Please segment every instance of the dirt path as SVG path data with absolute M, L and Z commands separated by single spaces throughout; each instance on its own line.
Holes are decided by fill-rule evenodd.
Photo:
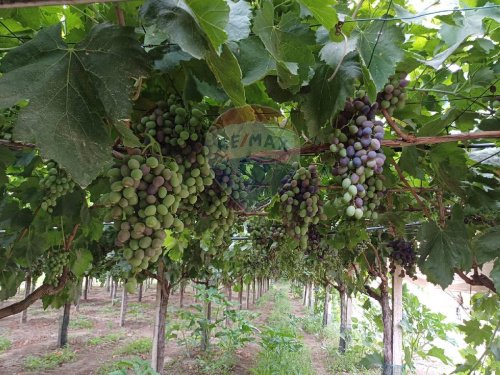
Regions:
M 56 349 L 59 316 L 61 312 L 53 309 L 43 310 L 40 301 L 28 309 L 28 322 L 24 324 L 19 323 L 19 314 L 0 320 L 0 335 L 9 339 L 12 343 L 11 348 L 0 354 L 0 375 L 32 375 L 36 374 L 73 375 L 103 375 L 102 366 L 128 356 L 115 353 L 120 348 L 131 342 L 142 338 L 151 339 L 153 330 L 155 299 L 155 286 L 144 292 L 142 303 L 137 303 L 137 295 L 130 295 L 125 327 L 119 328 L 120 302 L 118 293 L 115 305 L 111 305 L 109 294 L 104 288 L 95 285 L 89 292 L 89 299 L 81 302 L 78 313 L 72 306 L 69 333 L 69 346 L 75 353 L 75 359 L 54 369 L 29 371 L 24 366 L 25 359 L 30 355 L 40 355 L 52 352 Z M 240 375 L 250 374 L 250 370 L 254 365 L 260 348 L 257 341 L 237 351 L 236 365 L 233 373 Z M 186 363 L 185 348 L 178 345 L 176 340 L 169 340 L 165 347 L 166 362 Z M 260 314 L 252 323 L 259 328 L 265 323 L 272 309 L 270 301 L 262 305 L 252 305 L 250 310 Z M 179 308 L 179 292 L 170 297 L 167 320 L 171 321 L 176 319 Z M 118 341 L 92 346 L 88 344 L 90 338 L 102 337 L 111 334 L 119 336 Z M 184 309 L 195 303 L 193 289 L 187 286 L 184 298 Z M 198 373 L 194 367 L 187 366 L 185 374 L 190 375 Z M 137 355 L 149 362 L 150 352 Z M 19 300 L 22 296 L 18 296 L 8 302 Z M 172 373 L 166 369 L 164 373 Z M 181 372 L 175 371 L 177 375 Z
M 327 358 L 328 354 L 326 350 L 322 345 L 321 340 L 316 336 L 308 333 L 303 330 L 301 333 L 303 337 L 302 341 L 303 341 L 305 346 L 309 349 L 311 355 L 312 363 L 317 375 L 328 375 L 332 373 L 328 371 Z M 292 313 L 297 317 L 303 317 L 307 315 L 306 307 L 302 305 L 300 301 L 290 296 L 290 300 L 292 307 Z

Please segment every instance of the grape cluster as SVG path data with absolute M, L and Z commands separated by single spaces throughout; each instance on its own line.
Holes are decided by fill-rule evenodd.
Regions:
M 414 250 L 413 244 L 402 239 L 397 239 L 392 241 L 388 244 L 392 249 L 390 254 L 391 264 L 391 272 L 394 273 L 395 272 L 396 264 L 402 267 L 399 277 L 405 277 L 405 273 L 406 274 L 416 280 L 416 266 L 417 258 L 416 254 Z
M 489 89 L 490 91 L 493 95 L 490 97 L 489 102 L 490 107 L 495 111 L 495 115 L 496 117 L 500 117 L 500 96 L 497 94 L 496 96 L 497 89 L 495 85 L 492 85 Z
M 406 75 L 404 72 L 399 75 L 395 75 L 389 78 L 389 83 L 386 84 L 382 92 L 378 93 L 377 100 L 381 108 L 387 109 L 387 112 L 392 115 L 395 110 L 403 108 L 405 104 L 407 97 L 406 88 L 409 82 L 409 81 L 405 79 Z
M 381 147 L 381 141 L 384 136 L 383 122 L 375 120 L 375 114 L 378 109 L 378 103 L 371 104 L 367 96 L 346 101 L 344 109 L 337 118 L 331 143 L 330 150 L 336 157 L 336 162 L 332 169 L 333 174 L 342 186 L 344 192 L 342 197 L 335 200 L 336 207 L 347 205 L 345 212 L 347 216 L 359 219 L 363 217 L 376 219 L 378 215 L 375 210 L 379 204 L 385 189 L 383 183 L 383 166 L 386 159 Z
M 178 164 L 174 161 L 166 162 L 161 158 L 153 156 L 148 157 L 138 154 L 125 157 L 108 171 L 112 190 L 108 197 L 109 203 L 113 205 L 112 216 L 119 231 L 117 235 L 116 244 L 123 248 L 123 256 L 131 264 L 134 273 L 142 269 L 146 269 L 150 262 L 156 262 L 162 251 L 162 246 L 166 235 L 165 228 L 180 232 L 184 229 L 184 224 L 176 215 L 182 200 L 188 199 L 193 192 L 184 180 Z
M 53 161 L 49 161 L 46 165 L 47 173 L 40 181 L 40 186 L 44 191 L 44 197 L 41 205 L 41 209 L 50 213 L 54 212 L 52 208 L 56 206 L 58 198 L 67 194 L 75 189 L 76 184 L 67 174 L 64 170 L 58 167 L 57 163 Z
M 277 247 L 281 241 L 285 240 L 286 234 L 286 230 L 281 223 L 271 220 L 264 219 L 260 219 L 248 223 L 247 228 L 251 238 L 255 245 L 265 248 Z
M 63 272 L 64 268 L 68 265 L 69 261 L 69 253 L 62 248 L 51 248 L 44 254 L 45 260 L 43 263 L 43 273 L 45 274 L 44 283 L 53 286 L 57 286 L 59 282 L 59 278 Z
M 166 102 L 159 102 L 151 114 L 143 117 L 139 123 L 133 125 L 133 130 L 142 137 L 145 144 L 149 144 L 153 139 L 162 146 L 162 154 L 169 155 L 173 154 L 172 148 L 184 148 L 191 142 L 199 141 L 202 134 L 204 122 L 204 114 L 200 109 L 194 108 L 190 112 L 184 107 L 180 98 L 172 94 Z
M 299 167 L 295 163 L 296 170 L 290 175 L 283 178 L 281 182 L 283 184 L 279 192 L 281 202 L 280 207 L 283 219 L 283 223 L 287 229 L 288 234 L 300 242 L 301 248 L 306 250 L 308 242 L 308 231 L 310 224 L 317 224 L 320 219 L 324 219 L 323 208 L 323 203 L 319 195 L 319 178 L 316 165 L 311 165 L 307 168 L 303 167 Z

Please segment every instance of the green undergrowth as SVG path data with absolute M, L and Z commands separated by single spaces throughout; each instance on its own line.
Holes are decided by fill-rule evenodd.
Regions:
M 291 313 L 291 306 L 288 296 L 288 289 L 284 287 L 280 286 L 272 293 L 274 297 L 274 303 L 273 310 L 268 321 L 268 326 L 263 329 L 260 336 L 260 344 L 262 349 L 259 353 L 256 366 L 251 371 L 253 375 L 287 375 L 291 374 L 310 375 L 315 374 L 312 364 L 310 354 L 304 346 L 300 339 L 298 332 L 297 320 Z
M 160 375 L 152 369 L 150 363 L 146 361 L 139 357 L 129 357 L 131 358 L 122 359 L 117 361 L 104 363 L 97 371 L 96 375 L 128 375 L 132 374 L 137 375 Z
M 32 355 L 27 356 L 24 360 L 24 365 L 25 369 L 33 371 L 39 372 L 43 370 L 50 370 L 55 368 L 65 363 L 70 362 L 75 359 L 76 355 L 74 351 L 68 347 L 64 347 L 66 348 L 56 350 L 52 352 L 41 355 L 36 356 Z
M 123 336 L 123 334 L 121 333 L 111 333 L 109 334 L 90 338 L 87 342 L 87 345 L 92 346 L 98 346 L 106 344 L 115 343 L 119 341 Z
M 94 322 L 90 319 L 86 317 L 82 316 L 77 316 L 71 319 L 70 320 L 69 327 L 73 329 L 89 329 L 93 328 L 94 324 Z
M 127 343 L 123 346 L 115 350 L 114 355 L 134 355 L 141 354 L 150 353 L 152 349 L 152 340 L 145 338 L 141 338 Z
M 10 340 L 2 336 L 0 336 L 0 353 L 4 352 L 10 349 L 10 348 L 12 344 Z

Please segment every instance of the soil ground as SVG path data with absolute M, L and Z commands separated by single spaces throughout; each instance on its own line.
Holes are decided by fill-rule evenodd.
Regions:
M 12 341 L 12 347 L 0 354 L 0 375 L 45 374 L 76 375 L 104 375 L 104 364 L 115 362 L 127 356 L 116 353 L 118 349 L 135 340 L 142 338 L 151 339 L 153 331 L 155 296 L 155 285 L 144 291 L 142 302 L 137 303 L 137 294 L 129 296 L 125 327 L 119 327 L 121 296 L 120 289 L 114 304 L 105 288 L 94 285 L 89 291 L 88 300 L 81 300 L 78 311 L 72 305 L 69 332 L 69 346 L 76 354 L 75 359 L 54 369 L 30 371 L 25 368 L 25 359 L 31 355 L 42 355 L 56 350 L 60 311 L 53 309 L 43 310 L 41 303 L 37 302 L 28 309 L 28 320 L 25 324 L 20 323 L 20 314 L 0 320 L 0 335 Z M 172 370 L 165 370 L 165 374 L 196 374 L 195 366 L 190 366 L 190 361 L 186 359 L 186 349 L 178 345 L 175 339 L 167 341 L 165 351 L 167 368 Z M 234 374 L 250 374 L 249 369 L 255 364 L 256 356 L 260 349 L 257 343 L 252 343 L 237 352 L 236 364 L 234 370 Z M 253 322 L 257 327 L 265 322 L 271 310 L 268 302 L 259 306 L 250 304 L 250 309 L 260 313 Z M 179 309 L 180 296 L 178 290 L 170 299 L 167 320 L 176 319 L 176 313 Z M 93 346 L 88 344 L 89 339 L 104 336 L 114 334 L 119 337 L 118 341 Z M 188 286 L 184 295 L 184 304 L 186 308 L 195 303 L 193 288 Z M 150 361 L 150 352 L 139 355 L 146 360 Z M 7 302 L 11 303 L 21 299 L 19 294 Z M 246 307 L 246 301 L 244 296 L 244 307 Z M 233 293 L 233 298 L 238 293 Z M 167 365 L 171 362 L 172 366 Z

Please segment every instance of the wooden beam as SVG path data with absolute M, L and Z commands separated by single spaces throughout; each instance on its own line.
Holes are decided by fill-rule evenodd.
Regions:
M 401 266 L 397 265 L 393 274 L 392 281 L 393 286 L 392 291 L 392 326 L 393 324 L 392 331 L 392 353 L 393 357 L 392 364 L 394 367 L 394 374 L 401 374 L 402 370 L 404 353 L 403 350 L 403 331 L 401 326 L 401 322 L 403 317 L 403 278 L 399 276 L 402 270 Z
M 18 8 L 37 7 L 44 6 L 81 5 L 97 3 L 104 3 L 119 2 L 124 0 L 60 0 L 24 0 L 18 1 L 0 0 L 0 9 L 13 8 Z

